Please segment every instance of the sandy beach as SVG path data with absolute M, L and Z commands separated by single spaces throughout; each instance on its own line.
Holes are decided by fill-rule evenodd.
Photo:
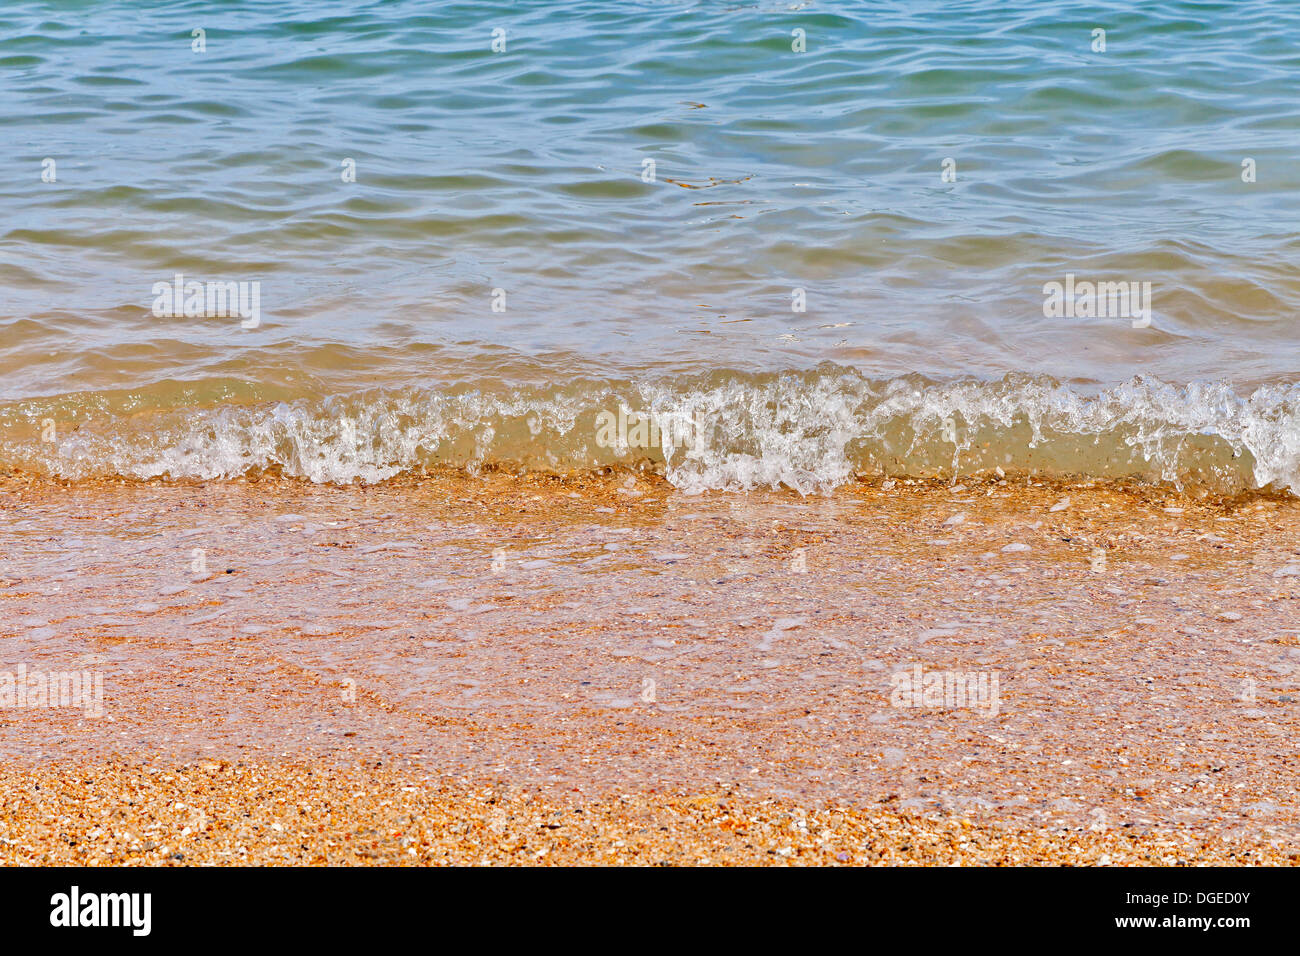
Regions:
M 272 478 L 214 483 L 62 482 L 13 476 L 0 481 L 0 674 L 99 676 L 103 699 L 0 706 L 4 776 L 0 861 L 8 862 L 1025 863 L 1294 863 L 1300 850 L 1295 669 L 1300 659 L 1300 505 L 1288 496 L 1221 497 L 1172 489 L 991 475 L 958 483 L 869 479 L 830 497 L 681 495 L 657 479 L 621 472 L 601 477 L 431 475 L 369 487 L 330 487 Z
M 1300 173 L 1294 146 L 1300 3 L 1260 0 L 1103 4 L 1074 0 L 844 4 L 799 0 L 549 3 L 282 0 L 277 4 L 10 0 L 0 8 L 0 153 L 0 867 L 758 866 L 1289 866 L 1300 862 Z M 81 873 L 13 871 L 16 929 L 151 935 L 186 946 L 197 919 L 235 940 L 375 938 L 444 896 L 431 873 L 314 872 L 264 888 L 249 871 Z M 869 919 L 961 934 L 990 921 L 1012 940 L 1072 933 L 1290 928 L 1269 873 L 1143 873 L 962 874 L 937 889 L 866 873 Z M 374 919 L 292 918 L 331 902 Z
M 812 807 L 786 800 L 747 798 L 728 790 L 638 793 L 583 800 L 504 785 L 472 787 L 462 780 L 442 780 L 409 767 L 204 763 L 168 766 L 153 763 L 72 765 L 49 771 L 0 771 L 0 864 L 104 866 L 257 865 L 671 865 L 1054 865 L 1071 866 L 1296 865 L 1296 851 L 1185 831 L 1055 828 L 1049 830 L 973 822 L 968 816 L 900 813 L 879 807 Z

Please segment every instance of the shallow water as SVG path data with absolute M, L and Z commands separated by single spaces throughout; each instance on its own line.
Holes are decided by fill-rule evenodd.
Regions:
M 317 481 L 371 480 L 433 464 L 508 461 L 558 470 L 648 458 L 686 490 L 770 485 L 825 491 L 860 469 L 922 474 L 1013 467 L 1250 487 L 1300 488 L 1300 427 L 1295 320 L 1300 299 L 1295 85 L 1300 7 L 1285 2 L 1164 2 L 1123 7 L 1080 2 L 676 3 L 60 3 L 14 0 L 0 14 L 1 120 L 9 175 L 0 182 L 0 466 L 64 475 L 224 476 L 273 467 Z M 711 451 L 670 456 L 662 446 L 598 445 L 595 419 L 623 404 L 651 413 L 702 415 Z M 154 285 L 186 279 L 261 283 L 257 328 L 234 316 L 155 316 Z M 1079 280 L 1151 283 L 1150 326 L 1131 316 L 1045 316 L 1045 284 Z
M 1298 724 L 1293 685 L 1300 641 L 1300 502 L 1286 499 L 1202 500 L 1161 490 L 984 481 L 860 486 L 827 500 L 778 493 L 690 498 L 626 475 L 605 480 L 442 476 L 372 488 L 321 487 L 294 481 L 128 484 L 0 480 L 0 674 L 90 672 L 103 676 L 102 716 L 69 705 L 0 707 L 0 758 L 19 765 L 48 758 L 205 759 L 413 759 L 441 774 L 596 794 L 728 782 L 757 795 L 1015 817 L 1044 825 L 1116 825 L 1178 824 L 1297 846 L 1295 775 L 1288 764 Z M 989 695 L 960 703 L 895 700 L 900 675 L 924 673 L 984 675 Z

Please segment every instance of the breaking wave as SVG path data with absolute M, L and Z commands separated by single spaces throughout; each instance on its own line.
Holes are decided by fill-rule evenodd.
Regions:
M 1222 383 L 1171 384 L 1142 376 L 1109 388 L 1091 388 L 1013 374 L 999 381 L 931 381 L 915 376 L 874 381 L 851 369 L 827 365 L 809 371 L 757 374 L 729 371 L 657 381 L 580 381 L 550 388 L 414 390 L 381 389 L 322 399 L 180 407 L 94 392 L 0 405 L 0 468 L 63 478 L 224 479 L 270 471 L 323 483 L 374 482 L 448 465 L 474 472 L 485 467 L 570 472 L 618 466 L 652 469 L 686 492 L 787 487 L 804 494 L 825 493 L 864 473 L 942 478 L 1003 470 L 1199 485 L 1226 492 L 1268 488 L 1300 494 L 1300 384 L 1264 385 L 1245 395 Z

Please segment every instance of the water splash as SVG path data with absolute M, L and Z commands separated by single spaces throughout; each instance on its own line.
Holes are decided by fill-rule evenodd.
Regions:
M 721 371 L 705 376 L 653 381 L 581 381 L 557 389 L 372 391 L 320 400 L 166 408 L 138 414 L 102 395 L 24 401 L 0 406 L 0 467 L 65 478 L 101 477 L 226 479 L 272 470 L 318 483 L 375 482 L 428 468 L 457 467 L 473 472 L 486 466 L 565 472 L 620 466 L 654 468 L 687 493 L 786 486 L 805 494 L 827 493 L 861 473 L 954 477 L 998 468 L 1106 478 L 1128 477 L 1229 491 L 1270 487 L 1300 493 L 1300 385 L 1268 385 L 1243 395 L 1224 383 L 1172 384 L 1141 376 L 1111 388 L 1091 390 L 1045 378 L 1009 376 L 999 381 L 932 382 L 916 376 L 874 381 L 850 369 L 825 364 L 814 370 L 767 375 Z

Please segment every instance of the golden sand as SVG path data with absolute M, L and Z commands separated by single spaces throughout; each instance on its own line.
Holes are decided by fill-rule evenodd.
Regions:
M 1198 865 L 1295 864 L 1300 857 L 1194 834 L 1031 830 L 978 825 L 963 817 L 938 818 L 851 807 L 805 808 L 787 801 L 746 799 L 724 792 L 625 795 L 596 801 L 563 801 L 508 787 L 473 787 L 380 768 L 303 765 L 231 765 L 213 761 L 174 767 L 116 764 L 0 773 L 0 864 L 11 865 L 711 865 Z
M 94 671 L 104 678 L 103 717 L 72 707 L 0 707 L 5 810 L 0 859 L 18 862 L 874 862 L 1117 863 L 1294 862 L 1300 847 L 1297 674 L 1300 663 L 1300 501 L 1260 495 L 1227 499 L 1146 487 L 991 476 L 955 484 L 877 480 L 819 500 L 784 493 L 686 498 L 653 479 L 621 474 L 579 478 L 438 475 L 375 487 L 333 488 L 279 480 L 168 484 L 0 479 L 0 671 Z M 998 677 L 996 708 L 944 700 L 900 706 L 892 681 L 916 670 Z

